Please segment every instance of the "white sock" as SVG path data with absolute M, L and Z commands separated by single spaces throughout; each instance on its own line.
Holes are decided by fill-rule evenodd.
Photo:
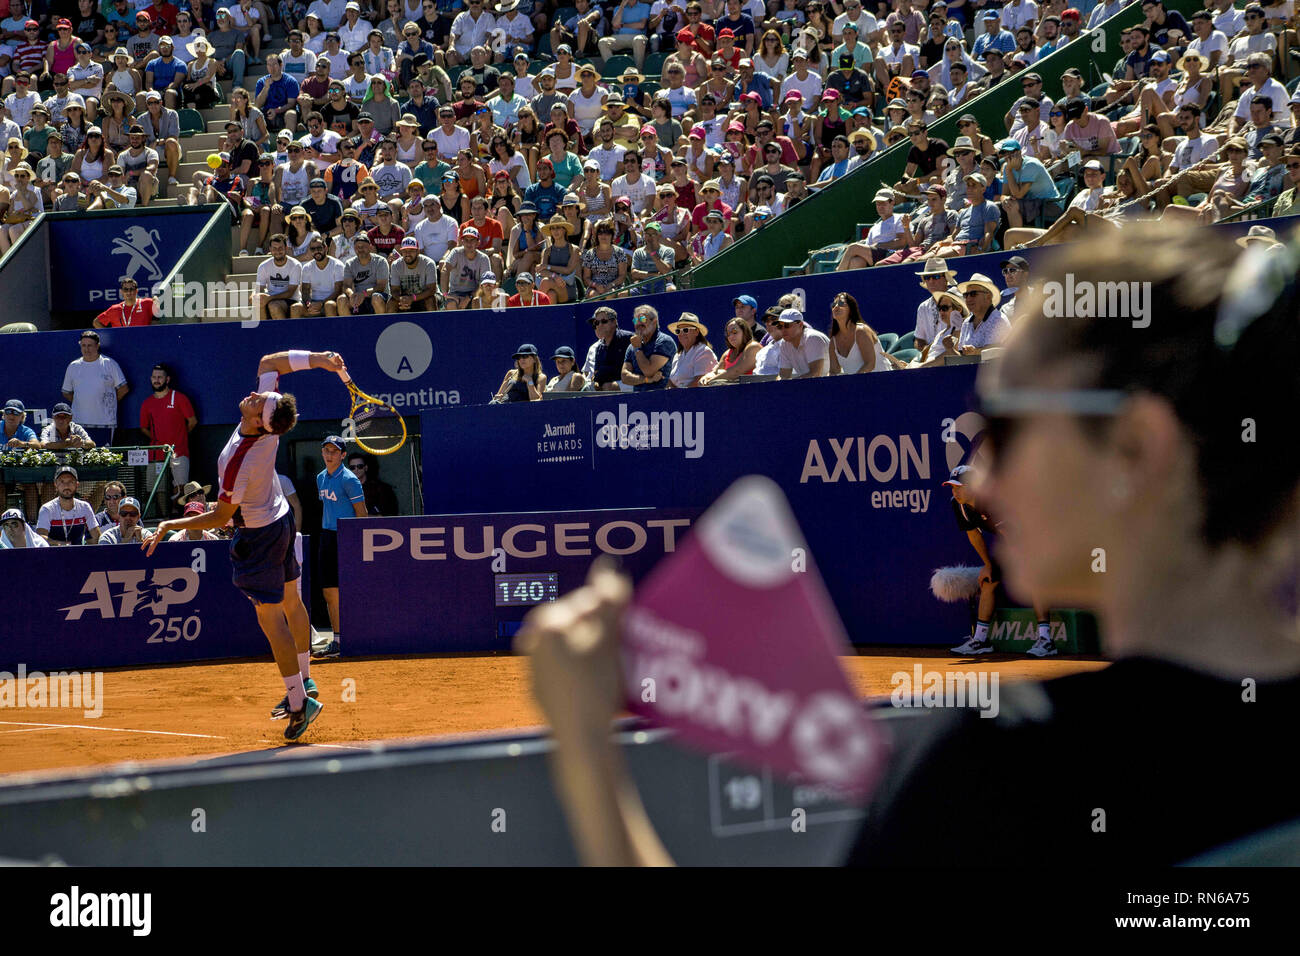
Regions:
M 283 679 L 287 690 L 290 710 L 296 712 L 302 709 L 306 696 L 302 674 L 295 674 Z
M 310 677 L 310 652 L 297 653 L 297 655 L 300 671 L 300 675 L 304 681 Z
M 982 643 L 988 640 L 989 623 L 985 621 L 978 621 L 974 633 L 974 638 L 977 643 Z
M 1038 639 L 1042 641 L 1050 641 L 1051 639 L 1050 622 L 1046 621 L 1038 621 Z

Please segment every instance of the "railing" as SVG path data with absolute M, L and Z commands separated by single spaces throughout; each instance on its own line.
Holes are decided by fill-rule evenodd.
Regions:
M 0 484 L 17 487 L 53 482 L 57 469 L 68 464 L 77 470 L 79 481 L 88 482 L 118 481 L 123 484 L 128 495 L 141 499 L 147 487 L 147 498 L 141 506 L 142 516 L 147 516 L 175 456 L 174 445 L 151 445 L 147 446 L 113 446 L 88 450 L 74 449 L 49 450 L 39 449 L 16 449 L 0 453 Z M 158 466 L 151 486 L 147 474 L 141 472 L 151 464 Z M 151 452 L 164 452 L 162 461 L 151 462 Z M 9 506 L 7 500 L 0 505 Z

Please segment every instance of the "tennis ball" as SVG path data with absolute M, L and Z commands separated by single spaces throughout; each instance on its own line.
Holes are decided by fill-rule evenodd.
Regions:
M 218 169 L 221 164 L 221 159 L 219 155 L 214 153 L 215 154 L 209 154 L 206 158 L 206 162 L 209 167 L 214 170 Z

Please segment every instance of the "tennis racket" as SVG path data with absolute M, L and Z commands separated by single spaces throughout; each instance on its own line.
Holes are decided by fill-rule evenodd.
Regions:
M 358 388 L 346 371 L 341 371 L 340 375 L 351 397 L 351 406 L 348 418 L 343 421 L 344 438 L 354 442 L 364 450 L 376 455 L 388 455 L 397 451 L 406 443 L 407 431 L 403 417 L 390 405 L 364 392 Z

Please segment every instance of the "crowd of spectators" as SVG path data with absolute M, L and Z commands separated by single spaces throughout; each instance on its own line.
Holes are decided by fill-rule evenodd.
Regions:
M 573 347 L 562 344 L 549 357 L 556 371 L 548 376 L 543 354 L 530 342 L 518 349 L 492 403 L 540 401 L 553 392 L 635 392 L 924 368 L 945 364 L 947 359 L 977 360 L 984 351 L 998 346 L 1010 331 L 1017 297 L 1030 287 L 1030 265 L 1023 257 L 1013 256 L 1001 263 L 1002 283 L 978 272 L 962 283 L 943 258 L 929 258 L 916 273 L 922 293 L 915 309 L 915 328 L 902 339 L 891 332 L 886 340 L 863 320 L 858 300 L 846 291 L 835 295 L 826 318 L 806 317 L 798 294 L 785 294 L 763 311 L 753 295 L 738 295 L 714 345 L 708 322 L 692 312 L 682 312 L 676 321 L 663 323 L 655 306 L 641 303 L 630 310 L 631 330 L 620 327 L 620 313 L 614 305 L 600 305 L 588 320 L 594 336 L 580 365 Z M 1262 234 L 1250 241 L 1275 241 Z
M 1159 218 L 1206 224 L 1276 198 L 1276 212 L 1293 207 L 1300 176 L 1299 95 L 1287 91 L 1297 22 L 1293 3 L 1246 4 L 1242 10 L 1223 0 L 1186 18 L 1157 0 L 1138 0 L 1144 19 L 1121 33 L 1122 54 L 1099 87 L 1085 89 L 1083 73 L 1073 67 L 1045 77 L 1036 62 L 1077 35 L 1077 29 L 1056 34 L 1033 3 L 1024 0 L 978 14 L 985 28 L 968 49 L 961 35 L 944 38 L 941 68 L 915 72 L 901 97 L 886 104 L 885 140 L 909 140 L 904 179 L 875 193 L 877 220 L 865 237 L 844 247 L 838 270 L 1033 246 L 1079 238 L 1090 229 L 1118 228 L 1136 219 Z M 1021 92 L 997 129 L 985 131 L 972 113 L 958 116 L 958 134 L 951 144 L 928 133 L 933 121 L 965 100 L 975 70 L 986 87 L 993 81 L 1019 83 Z M 1094 26 L 1126 5 L 1114 3 L 1093 7 L 1087 23 Z M 1036 47 L 1024 37 L 1046 28 L 1051 37 Z M 1064 93 L 1055 100 L 1044 92 L 1045 82 Z M 931 28 L 943 30 L 931 5 Z M 1081 21 L 1073 14 L 1060 25 Z

